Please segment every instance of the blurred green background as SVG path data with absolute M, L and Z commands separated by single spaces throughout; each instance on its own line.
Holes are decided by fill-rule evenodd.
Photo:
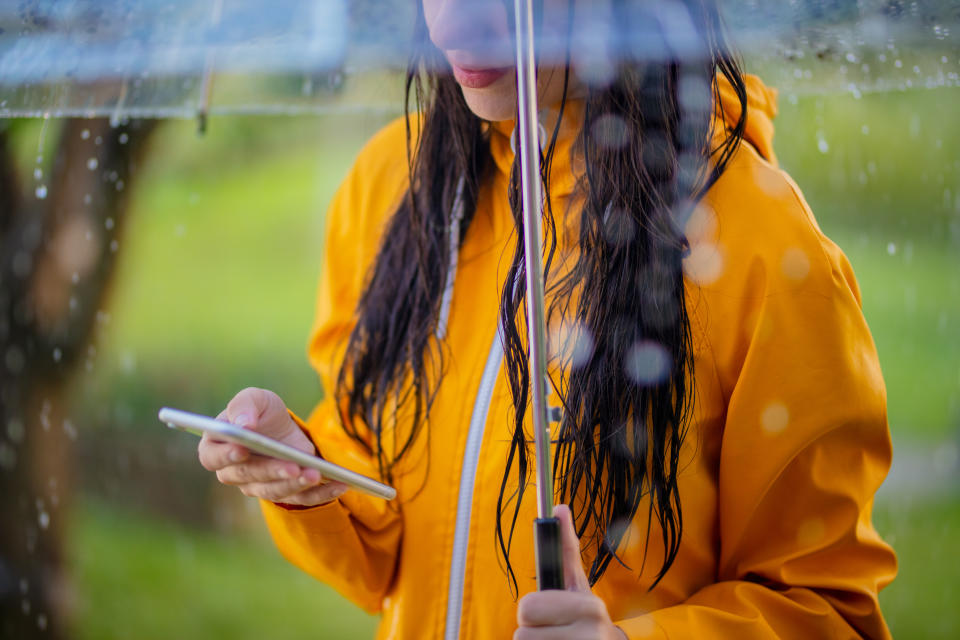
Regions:
M 324 208 L 360 146 L 389 118 L 381 113 L 319 118 L 223 117 L 212 119 L 206 136 L 198 137 L 193 121 L 164 122 L 136 184 L 132 210 L 121 240 L 120 265 L 91 366 L 75 383 L 73 420 L 78 430 L 80 496 L 70 513 L 69 556 L 74 582 L 75 636 L 82 639 L 200 637 L 371 638 L 376 621 L 285 563 L 267 540 L 254 505 L 217 485 L 196 463 L 194 438 L 164 430 L 154 416 L 164 404 L 215 415 L 242 386 L 264 386 L 279 392 L 294 410 L 305 414 L 322 392 L 303 356 L 322 251 Z M 890 424 L 895 443 L 895 471 L 877 499 L 875 525 L 900 554 L 900 576 L 881 596 L 886 616 L 897 638 L 960 638 L 956 560 L 960 555 L 960 501 L 955 474 L 960 428 L 960 124 L 956 112 L 960 89 L 940 89 L 893 93 L 782 96 L 775 145 L 782 165 L 801 186 L 825 232 L 847 252 L 862 287 L 864 312 L 874 334 L 888 387 Z

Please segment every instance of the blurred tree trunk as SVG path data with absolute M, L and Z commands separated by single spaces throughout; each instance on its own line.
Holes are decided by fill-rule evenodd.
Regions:
M 22 189 L 6 133 L 0 129 L 0 524 L 0 638 L 64 638 L 70 635 L 67 623 L 72 597 L 63 568 L 64 521 L 72 486 L 72 458 L 77 432 L 66 414 L 65 393 L 71 373 L 89 367 L 94 338 L 117 255 L 119 234 L 128 207 L 128 193 L 156 122 L 139 120 L 115 128 L 105 119 L 72 119 L 64 121 L 52 158 L 35 184 L 39 191 Z

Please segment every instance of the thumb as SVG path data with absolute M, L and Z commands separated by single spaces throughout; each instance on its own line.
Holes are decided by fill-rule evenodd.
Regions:
M 226 411 L 229 421 L 240 426 L 258 431 L 272 437 L 279 439 L 286 435 L 290 428 L 289 420 L 283 401 L 275 394 L 265 389 L 247 388 L 238 393 L 228 404 Z
M 579 541 L 573 524 L 571 512 L 567 505 L 562 504 L 554 506 L 553 515 L 559 519 L 561 532 L 561 549 L 564 571 L 564 579 L 567 590 L 581 592 L 590 592 L 589 582 L 584 570 L 581 557 Z

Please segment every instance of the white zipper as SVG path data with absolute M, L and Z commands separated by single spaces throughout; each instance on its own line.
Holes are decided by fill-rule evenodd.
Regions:
M 473 499 L 474 483 L 485 426 L 495 385 L 503 358 L 503 349 L 499 328 L 491 346 L 476 395 L 463 457 L 456 517 L 456 525 L 452 550 L 445 631 L 444 636 L 445 640 L 455 640 L 459 637 L 465 579 L 466 559 Z
M 457 185 L 449 229 L 448 243 L 449 251 L 449 261 L 436 332 L 437 340 L 443 340 L 446 334 L 455 280 L 457 275 L 460 238 L 460 227 L 464 211 L 464 203 L 462 198 L 465 181 L 461 176 Z

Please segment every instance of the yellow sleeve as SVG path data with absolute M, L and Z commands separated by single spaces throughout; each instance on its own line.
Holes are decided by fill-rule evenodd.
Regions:
M 327 396 L 304 422 L 294 416 L 325 459 L 368 476 L 379 478 L 376 460 L 342 429 L 332 395 L 346 340 L 354 324 L 354 314 L 368 270 L 376 254 L 383 225 L 397 205 L 404 190 L 406 173 L 403 126 L 395 122 L 375 137 L 362 152 L 335 196 L 328 211 L 324 258 L 317 298 L 316 317 L 307 351 Z M 282 554 L 295 565 L 334 588 L 367 611 L 377 612 L 395 573 L 403 516 L 397 504 L 349 490 L 339 500 L 309 509 L 290 509 L 262 500 L 261 507 L 271 535 Z
M 739 201 L 754 217 L 747 226 L 720 216 L 720 249 L 727 258 L 723 277 L 703 289 L 699 300 L 709 325 L 706 331 L 728 407 L 721 441 L 717 482 L 719 560 L 716 581 L 679 604 L 618 623 L 630 638 L 704 639 L 843 638 L 890 638 L 876 595 L 896 575 L 896 557 L 870 523 L 873 497 L 889 469 L 891 454 L 884 384 L 875 347 L 860 308 L 859 292 L 849 264 L 837 246 L 823 236 L 798 193 L 794 191 L 786 226 L 776 226 L 779 212 Z

